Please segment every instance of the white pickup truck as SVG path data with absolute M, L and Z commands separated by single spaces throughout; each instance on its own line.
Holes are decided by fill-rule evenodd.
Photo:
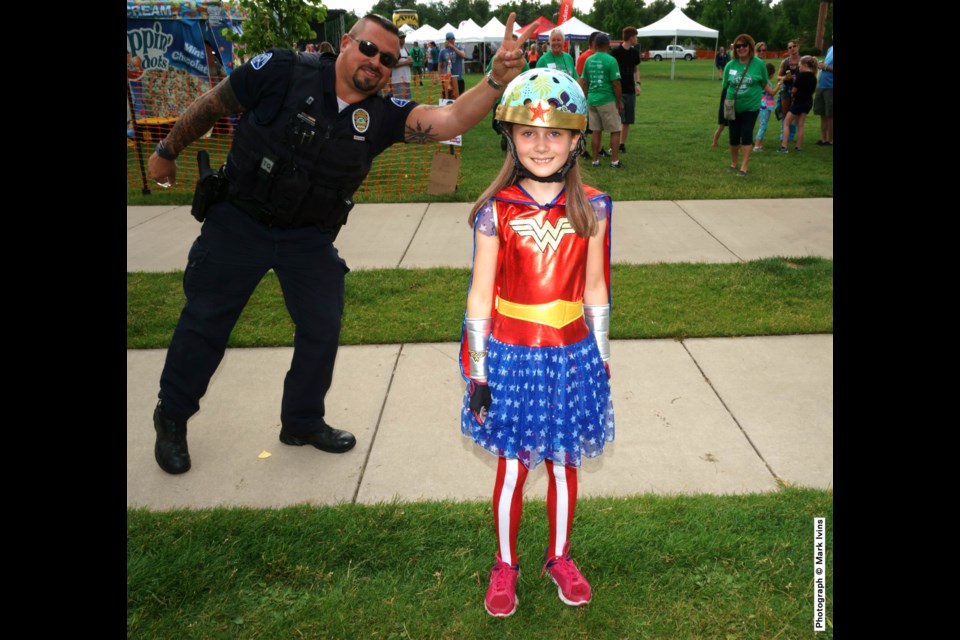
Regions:
M 679 45 L 667 45 L 666 50 L 661 50 L 649 51 L 647 57 L 656 61 L 675 58 L 689 61 L 695 59 L 697 54 L 695 50 L 686 49 Z

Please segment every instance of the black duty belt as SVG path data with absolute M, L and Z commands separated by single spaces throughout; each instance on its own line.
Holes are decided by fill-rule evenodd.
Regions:
M 241 199 L 228 197 L 226 200 L 234 206 L 265 226 L 282 229 L 297 229 L 311 227 L 319 227 L 319 223 L 303 222 L 292 222 L 280 219 L 264 211 L 260 206 L 253 202 L 245 201 Z M 335 229 L 321 229 L 323 232 L 328 233 L 335 239 L 339 231 L 339 227 Z

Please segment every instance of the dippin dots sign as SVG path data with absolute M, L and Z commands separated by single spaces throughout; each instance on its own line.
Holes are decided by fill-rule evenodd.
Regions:
M 127 31 L 128 44 L 127 49 L 135 61 L 139 60 L 139 65 L 144 71 L 157 70 L 167 70 L 170 61 L 164 55 L 174 40 L 173 35 L 162 32 L 160 22 L 155 22 L 152 28 L 144 28 Z

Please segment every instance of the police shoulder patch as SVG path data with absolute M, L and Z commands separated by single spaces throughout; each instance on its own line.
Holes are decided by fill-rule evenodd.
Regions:
M 250 63 L 252 67 L 256 70 L 261 69 L 271 58 L 273 54 L 272 52 L 265 52 L 267 53 L 262 53 L 253 58 Z
M 391 101 L 398 107 L 403 107 L 410 102 L 410 100 L 395 98 L 397 97 L 391 97 Z

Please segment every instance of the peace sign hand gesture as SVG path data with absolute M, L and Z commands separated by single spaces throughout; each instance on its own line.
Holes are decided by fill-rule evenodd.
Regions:
M 506 22 L 504 38 L 493 59 L 491 73 L 493 80 L 500 84 L 506 84 L 513 80 L 522 70 L 524 65 L 523 48 L 524 43 L 532 36 L 538 24 L 532 23 L 515 39 L 513 32 L 516 13 L 511 12 Z

